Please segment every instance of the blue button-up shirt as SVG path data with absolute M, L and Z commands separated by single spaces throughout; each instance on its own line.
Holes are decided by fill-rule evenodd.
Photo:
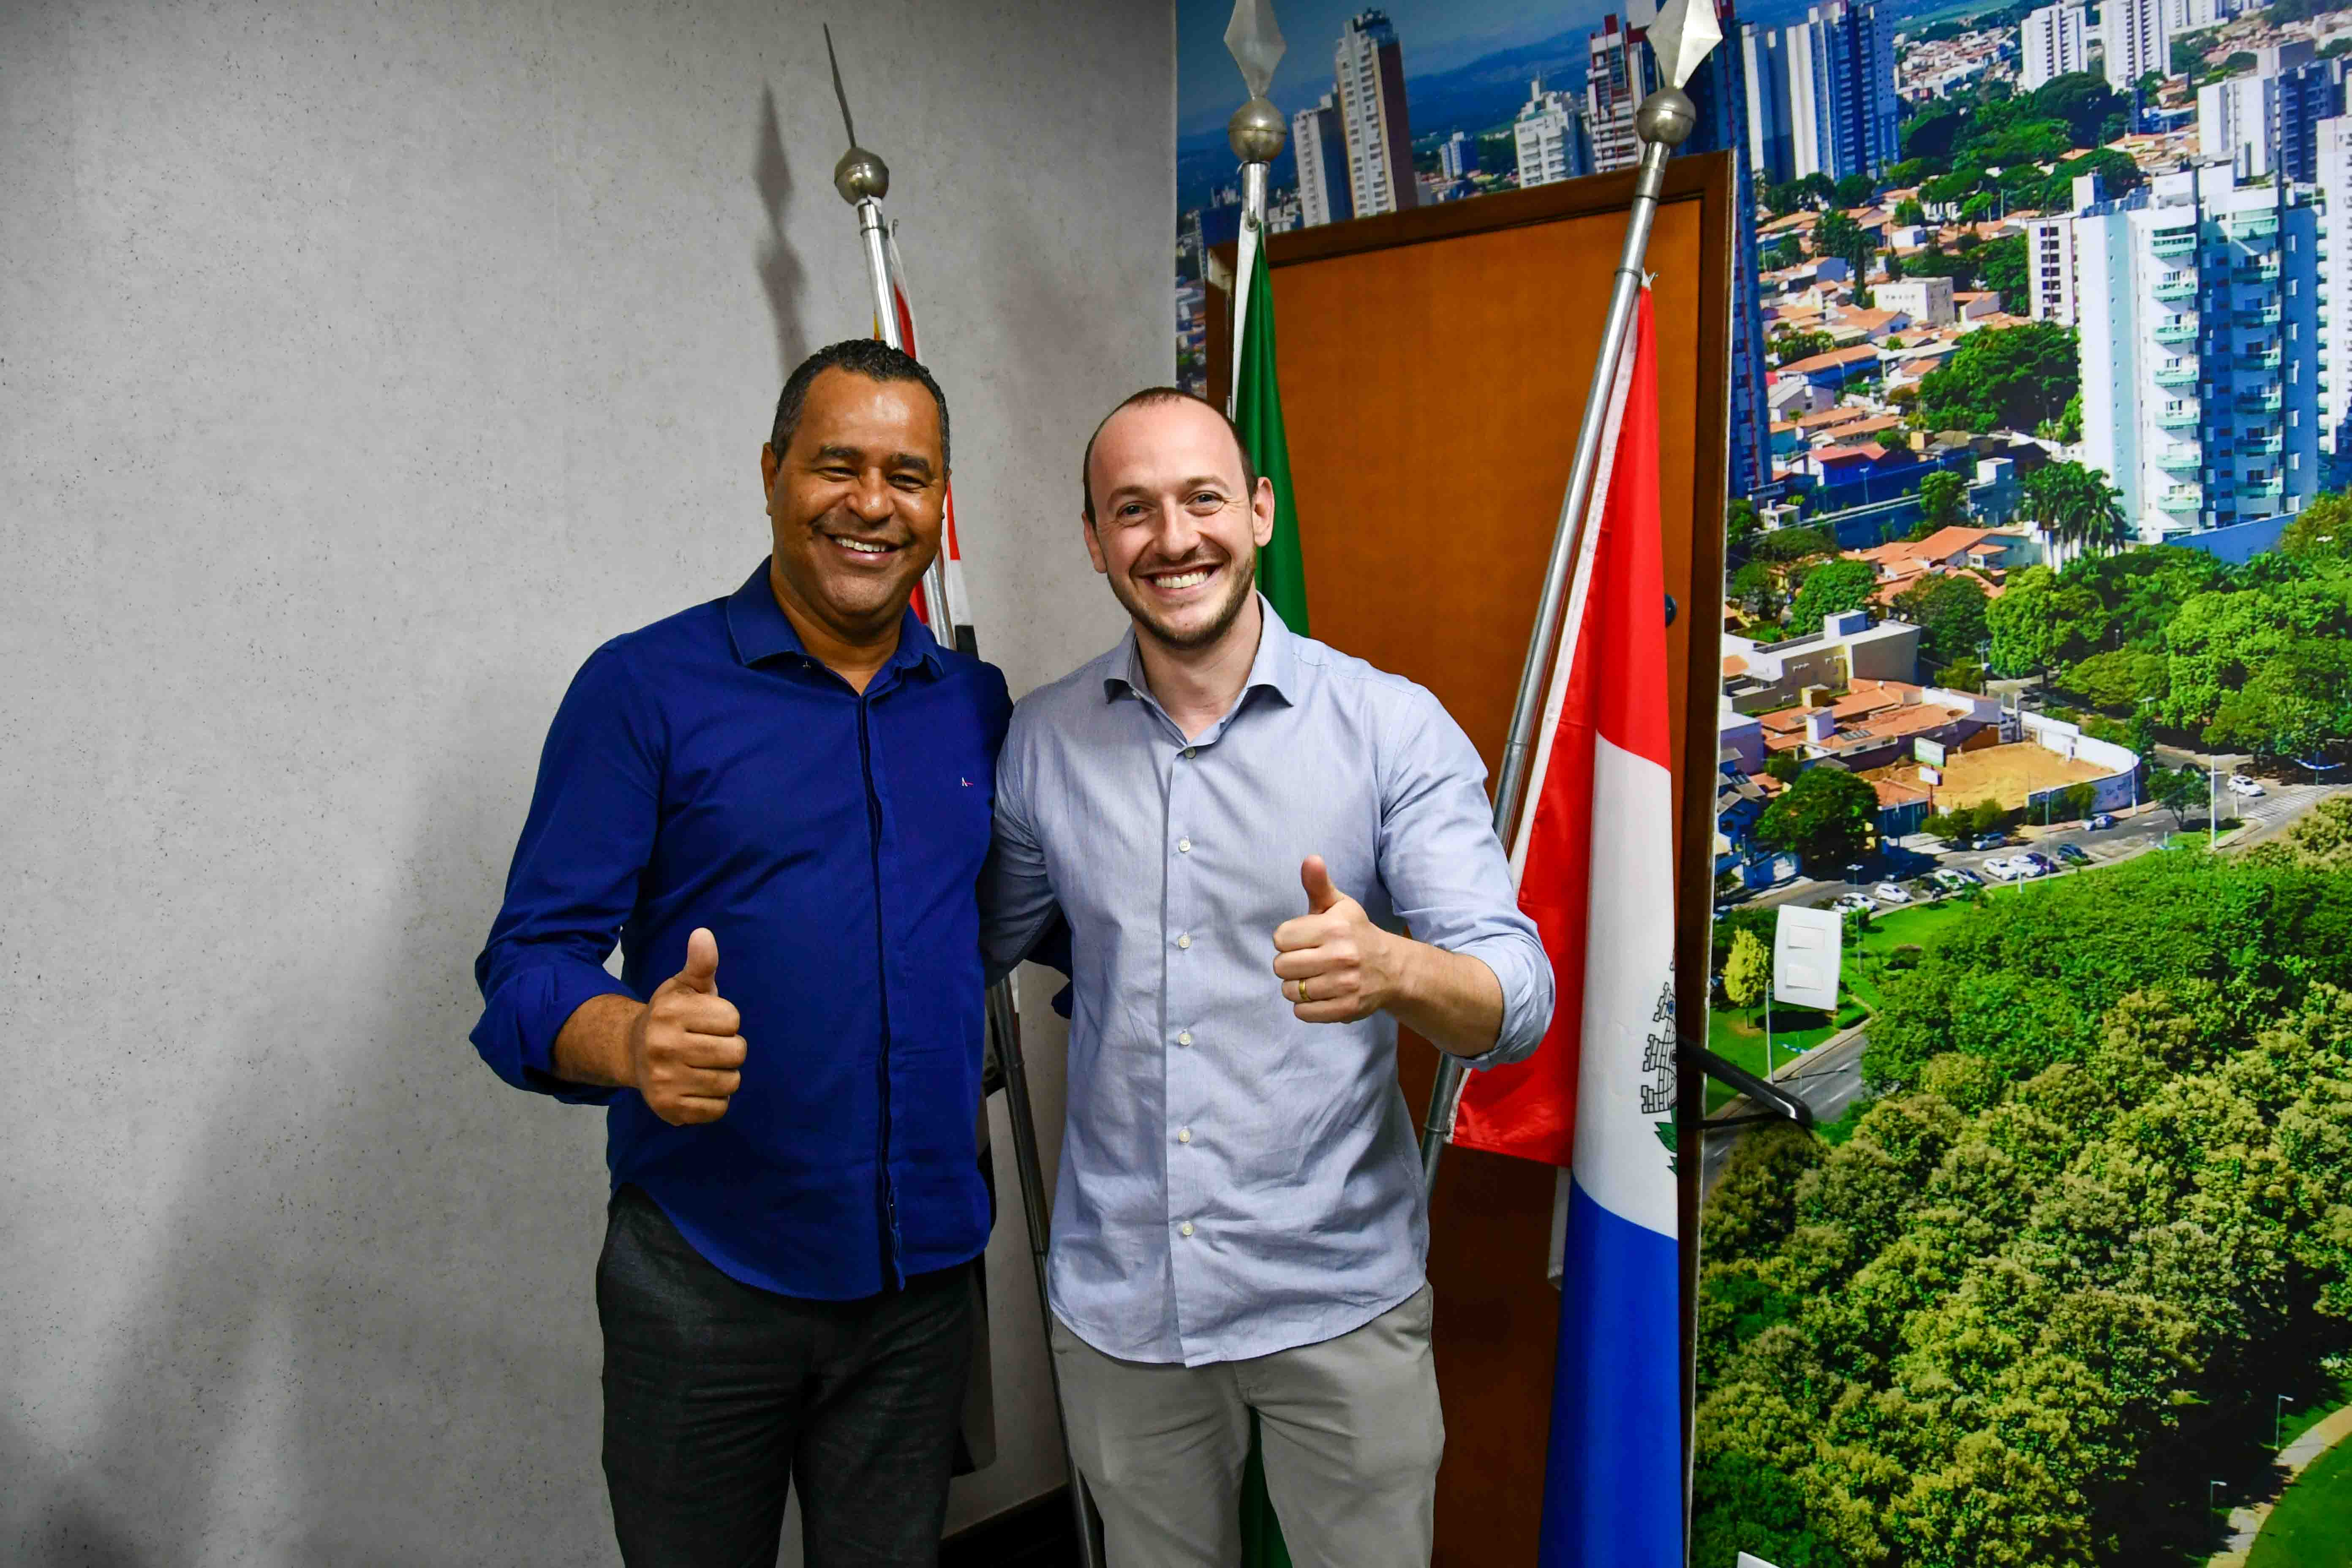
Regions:
M 607 1106 L 610 1174 L 646 1190 L 702 1255 L 740 1281 L 796 1297 L 850 1300 L 975 1257 L 985 1247 L 991 1210 L 976 1162 L 983 999 L 974 886 L 988 848 L 994 763 L 1011 708 L 998 670 L 940 646 L 909 614 L 896 653 L 861 695 L 806 653 L 773 596 L 765 563 L 737 592 L 605 644 L 576 676 L 552 723 L 500 913 L 475 968 L 487 1005 L 472 1037 L 484 1059 L 510 1084 Z M 579 1005 L 604 993 L 644 998 L 683 966 L 688 934 L 700 925 L 718 939 L 718 991 L 739 1008 L 748 1057 L 726 1116 L 712 1124 L 674 1127 L 656 1119 L 636 1093 L 561 1083 L 550 1072 L 553 1040 Z M 625 958 L 619 981 L 603 968 L 617 937 Z
M 1475 1066 L 1523 1058 L 1538 1045 L 1552 1010 L 1552 976 L 1533 925 L 1517 908 L 1473 746 L 1432 695 L 1412 683 L 1290 632 L 1262 601 L 1265 627 L 1244 694 L 1223 721 L 1189 741 L 1149 692 L 1132 639 L 1020 703 L 999 764 L 995 848 L 982 883 L 983 931 L 993 973 L 1025 952 L 1059 905 L 1071 925 L 1074 987 L 1066 1131 L 1052 1226 L 1049 1293 L 1055 1314 L 1095 1348 L 1123 1359 L 1194 1365 L 1260 1355 L 1344 1334 L 1411 1296 L 1423 1283 L 1428 1231 L 1414 1126 L 1395 1077 L 1396 1025 L 1384 1012 L 1347 1026 L 1298 1022 L 1272 970 L 1276 926 L 1307 910 L 1300 862 L 1320 853 L 1336 885 L 1383 924 L 1486 963 L 1499 979 L 1505 1005 L 1498 1041 Z

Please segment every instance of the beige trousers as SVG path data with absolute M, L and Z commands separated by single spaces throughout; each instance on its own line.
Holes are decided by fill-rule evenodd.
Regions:
M 1125 1362 L 1096 1351 L 1055 1319 L 1050 1335 L 1075 1458 L 1103 1516 L 1109 1568 L 1233 1568 L 1242 1561 L 1238 1501 L 1252 1409 L 1259 1414 L 1267 1489 L 1296 1568 L 1427 1568 L 1433 1545 L 1433 1495 L 1444 1436 L 1431 1346 L 1433 1293 L 1426 1284 L 1414 1296 L 1360 1328 L 1328 1341 L 1248 1360 L 1199 1366 Z

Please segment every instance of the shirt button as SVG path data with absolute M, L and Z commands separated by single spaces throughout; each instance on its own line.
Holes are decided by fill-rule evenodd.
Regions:
M 1178 1040 L 1179 1046 L 1189 1047 L 1193 1043 L 1192 1035 L 1189 1030 L 1179 1033 Z
M 1180 1233 L 1182 1237 L 1191 1237 L 1194 1233 L 1194 1227 L 1191 1222 L 1187 1221 L 1181 1223 L 1179 1227 Z
M 1176 945 L 1181 949 L 1189 949 L 1191 942 L 1190 934 L 1181 934 L 1177 940 Z
M 1188 745 L 1182 752 L 1181 755 L 1187 758 L 1191 758 L 1195 755 L 1196 748 Z
M 1180 853 L 1189 853 L 1191 847 L 1189 837 L 1180 838 L 1177 847 Z
M 1178 1138 L 1179 1143 L 1189 1144 L 1192 1141 L 1192 1136 L 1189 1128 L 1185 1128 L 1179 1131 Z

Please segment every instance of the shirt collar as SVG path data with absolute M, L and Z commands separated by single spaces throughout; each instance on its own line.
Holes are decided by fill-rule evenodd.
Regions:
M 1297 634 L 1292 632 L 1264 595 L 1257 593 L 1262 626 L 1260 641 L 1235 710 L 1251 691 L 1263 689 L 1272 691 L 1287 705 L 1296 706 L 1299 699 L 1300 675 Z M 1150 700 L 1150 691 L 1141 665 L 1136 630 L 1131 623 L 1104 679 L 1106 701 L 1126 693 Z
M 770 579 L 770 562 L 764 559 L 741 586 L 725 603 L 725 613 L 730 637 L 740 661 L 749 667 L 780 656 L 792 656 L 807 662 L 812 660 L 793 625 L 777 602 Z M 904 670 L 920 662 L 935 676 L 944 671 L 945 662 L 939 644 L 910 607 L 902 613 L 898 647 L 884 668 Z

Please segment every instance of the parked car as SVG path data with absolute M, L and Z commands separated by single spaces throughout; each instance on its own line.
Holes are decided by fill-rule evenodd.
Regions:
M 2046 855 L 2037 850 L 2030 850 L 2025 852 L 2019 858 L 2045 873 L 2053 871 L 2057 868 L 2055 861 Z
M 2227 784 L 2231 793 L 2243 797 L 2259 797 L 2266 795 L 2266 790 L 2258 781 L 2242 773 L 2233 773 L 2228 777 Z
M 1843 914 L 1850 914 L 1874 910 L 1876 906 L 1872 899 L 1865 894 L 1853 893 L 1841 896 L 1832 903 L 1831 908 Z
M 2012 862 L 2008 858 L 1996 858 L 1984 863 L 1982 869 L 1984 875 L 1996 880 L 2005 882 L 2015 879 L 2019 873 Z
M 2006 843 L 2006 835 L 2001 833 L 1986 833 L 1979 836 L 1972 841 L 1971 848 L 1981 850 L 2000 847 Z
M 2093 830 L 2104 830 L 2116 826 L 2117 819 L 2110 813 L 2100 813 L 2090 818 L 2086 826 Z
M 2079 866 L 2091 864 L 2091 857 L 2079 847 L 2072 844 L 2064 844 L 2056 847 L 2055 853 L 2059 858 L 2070 864 Z
M 1883 902 L 1892 904 L 1904 904 L 1912 901 L 1912 895 L 1899 884 L 1892 881 L 1883 881 L 1872 889 L 1873 897 Z
M 2011 861 L 2011 871 L 2020 879 L 2030 879 L 2048 875 L 2053 868 L 2051 863 L 2031 856 L 2020 856 Z

